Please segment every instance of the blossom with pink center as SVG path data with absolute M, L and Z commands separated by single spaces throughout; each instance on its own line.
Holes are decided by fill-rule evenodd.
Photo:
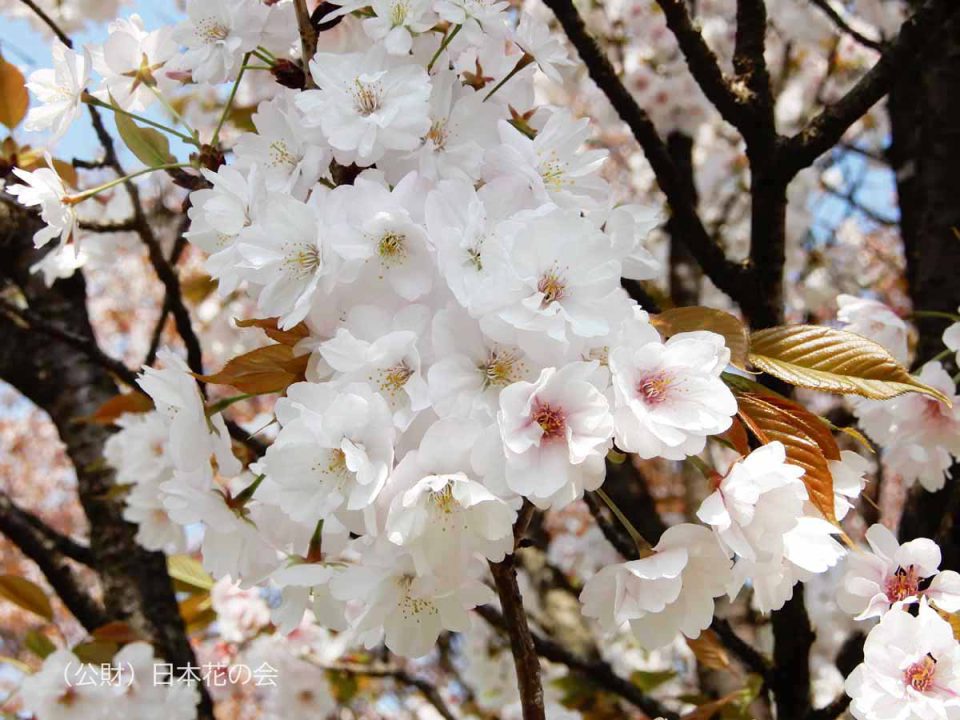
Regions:
M 729 360 L 729 353 L 721 336 L 708 332 L 679 333 L 664 343 L 652 327 L 646 326 L 637 337 L 630 338 L 630 343 L 612 348 L 609 357 L 615 401 L 615 427 L 617 445 L 644 458 L 661 457 L 678 460 L 703 450 L 707 436 L 725 432 L 738 408 L 735 399 L 720 377 Z
M 950 624 L 923 600 L 916 616 L 897 608 L 884 615 L 880 623 L 869 633 L 864 648 L 864 662 L 854 669 L 845 684 L 846 693 L 852 698 L 850 709 L 854 718 L 862 720 L 947 720 L 960 716 L 960 646 L 954 638 Z
M 851 554 L 848 558 L 846 572 L 836 600 L 843 610 L 856 616 L 858 620 L 882 616 L 890 610 L 918 602 L 925 597 L 941 609 L 951 612 L 960 611 L 960 574 L 952 571 L 940 571 L 941 549 L 930 539 L 918 538 L 900 545 L 891 531 L 879 524 L 870 527 L 865 535 L 872 551 Z
M 498 420 L 506 458 L 505 474 L 508 487 L 541 507 L 561 506 L 581 496 L 584 490 L 596 489 L 602 482 L 604 474 L 604 456 L 610 445 L 613 423 L 607 400 L 592 378 L 598 370 L 598 362 L 576 362 L 559 369 L 546 367 L 535 382 L 517 382 L 501 392 Z

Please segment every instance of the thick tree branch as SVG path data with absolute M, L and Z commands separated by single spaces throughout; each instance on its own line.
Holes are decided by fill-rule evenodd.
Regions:
M 609 100 L 619 116 L 628 126 L 643 150 L 670 205 L 677 228 L 692 253 L 717 287 L 738 301 L 742 294 L 745 272 L 743 266 L 728 260 L 721 245 L 710 236 L 697 213 L 684 181 L 673 164 L 666 146 L 646 112 L 642 110 L 620 80 L 609 60 L 589 33 L 571 0 L 545 0 L 584 62 L 592 79 Z
M 90 560 L 90 551 L 72 540 L 52 530 L 36 517 L 20 508 L 4 493 L 0 492 L 0 532 L 10 540 L 22 553 L 37 565 L 50 585 L 67 608 L 88 632 L 105 624 L 108 619 L 103 606 L 88 594 L 68 562 L 68 558 L 76 556 L 86 562 Z
M 927 0 L 903 25 L 897 38 L 891 42 L 878 61 L 850 91 L 839 100 L 823 109 L 801 132 L 787 140 L 783 148 L 783 161 L 782 172 L 788 177 L 811 165 L 818 157 L 836 145 L 847 130 L 889 92 L 895 79 L 902 73 L 907 72 L 925 47 L 935 44 L 934 39 L 953 16 L 960 12 L 960 4 L 953 0 Z
M 16 505 L 6 493 L 0 491 L 0 530 L 9 535 L 2 529 L 6 527 L 17 528 L 24 527 L 29 534 L 35 535 L 42 540 L 43 544 L 55 552 L 84 565 L 91 566 L 93 561 L 92 554 L 89 547 L 78 542 L 52 528 L 37 516 Z

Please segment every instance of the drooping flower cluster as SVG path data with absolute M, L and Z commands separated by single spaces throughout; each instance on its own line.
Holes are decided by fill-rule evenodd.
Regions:
M 297 337 L 290 347 L 306 368 L 300 381 L 285 387 L 273 410 L 275 437 L 260 457 L 243 468 L 221 413 L 208 406 L 188 366 L 172 352 L 159 353 L 161 369 L 146 368 L 139 383 L 156 409 L 122 417 L 106 455 L 127 487 L 125 518 L 138 525 L 138 542 L 151 549 L 181 552 L 190 527 L 203 526 L 203 564 L 216 578 L 277 591 L 270 618 L 282 633 L 301 629 L 306 616 L 365 645 L 417 657 L 429 653 L 442 632 L 468 630 L 473 607 L 494 601 L 486 568 L 515 550 L 514 523 L 531 507 L 558 512 L 603 485 L 610 449 L 677 462 L 705 451 L 708 438 L 726 432 L 739 408 L 724 376 L 732 356 L 721 335 L 703 331 L 661 334 L 621 286 L 621 279 L 647 280 L 659 272 L 646 240 L 665 214 L 658 208 L 616 204 L 603 174 L 607 153 L 593 148 L 590 122 L 534 100 L 534 77 L 559 80 L 571 62 L 549 28 L 527 13 L 515 20 L 505 3 L 355 1 L 327 13 L 317 53 L 303 62 L 312 82 L 303 90 L 277 85 L 251 116 L 255 130 L 236 137 L 227 164 L 201 171 L 206 187 L 191 192 L 187 239 L 206 254 L 205 266 L 223 294 L 245 293 L 269 327 Z M 789 461 L 783 444 L 772 442 L 740 456 L 715 482 L 693 521 L 673 526 L 637 559 L 602 567 L 582 589 L 582 611 L 608 634 L 628 629 L 640 646 L 653 650 L 699 634 L 712 623 L 716 598 L 749 588 L 763 613 L 783 607 L 797 584 L 836 565 L 843 554 L 835 527 L 813 505 L 803 468 Z M 91 68 L 102 78 L 91 96 L 122 111 L 142 111 L 181 79 L 212 87 L 295 54 L 291 3 L 190 1 L 182 25 L 148 32 L 138 17 L 112 24 L 107 42 L 90 53 L 56 49 L 56 67 L 31 81 L 40 101 L 30 125 L 62 134 L 86 100 Z M 844 605 L 862 618 L 882 615 L 885 629 L 911 605 L 938 637 L 928 652 L 946 671 L 908 650 L 898 677 L 908 695 L 952 688 L 952 655 L 928 609 L 960 610 L 960 583 L 920 540 L 895 549 L 876 527 L 868 536 L 874 553 L 849 560 Z M 858 409 L 869 432 L 890 442 L 886 463 L 913 468 L 924 485 L 960 453 L 955 412 L 924 396 L 910 394 L 881 410 L 865 404 Z M 39 205 L 47 227 L 36 237 L 39 246 L 59 236 L 62 250 L 74 243 L 76 204 L 52 169 L 16 173 L 26 184 L 8 188 L 26 205 Z M 856 331 L 876 336 L 905 361 L 907 342 L 899 321 L 868 302 L 843 301 L 841 319 Z M 865 460 L 846 451 L 830 463 L 838 518 L 862 488 Z M 849 680 L 856 712 L 872 713 L 890 686 L 870 666 Z M 953 384 L 938 365 L 928 365 L 920 379 L 952 396 Z M 249 623 L 266 625 L 266 606 Z M 939 456 L 917 460 L 932 445 Z

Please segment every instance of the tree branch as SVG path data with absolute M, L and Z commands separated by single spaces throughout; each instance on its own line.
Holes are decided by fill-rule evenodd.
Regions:
M 37 565 L 52 588 L 67 608 L 89 633 L 107 623 L 107 618 L 104 608 L 83 589 L 83 584 L 76 576 L 68 561 L 72 557 L 83 558 L 81 562 L 90 563 L 90 550 L 51 529 L 38 518 L 20 508 L 4 493 L 0 492 L 0 531 L 27 557 Z
M 838 143 L 846 131 L 889 92 L 896 77 L 909 69 L 912 63 L 925 47 L 932 44 L 937 34 L 960 9 L 960 5 L 954 0 L 927 0 L 903 25 L 897 38 L 890 43 L 878 61 L 851 90 L 838 101 L 824 108 L 801 132 L 787 140 L 783 147 L 783 171 L 789 178 L 809 166 L 821 155 Z
M 864 46 L 879 52 L 882 52 L 886 46 L 882 40 L 874 40 L 864 35 L 851 26 L 843 16 L 830 4 L 829 0 L 807 0 L 813 5 L 822 11 L 833 23 L 839 31 L 846 34 Z
M 506 629 L 509 636 L 517 677 L 523 716 L 523 720 L 545 720 L 544 702 L 539 659 L 518 586 L 515 563 L 515 557 L 512 553 L 499 563 L 490 563 L 490 567 L 503 611 L 501 627 Z
M 417 676 L 404 669 L 387 666 L 371 666 L 343 663 L 322 666 L 329 671 L 362 677 L 391 678 L 402 684 L 413 688 L 422 694 L 425 698 L 445 720 L 457 720 L 433 684 L 427 680 Z
M 738 78 L 751 92 L 749 103 L 753 111 L 751 121 L 756 124 L 756 129 L 751 131 L 753 137 L 744 136 L 750 145 L 761 139 L 765 145 L 772 145 L 776 138 L 774 119 L 774 103 L 769 72 L 764 55 L 767 24 L 767 13 L 764 0 L 737 0 L 737 24 L 733 64 Z
M 583 676 L 599 688 L 623 698 L 651 717 L 661 717 L 667 720 L 678 720 L 678 715 L 668 710 L 656 700 L 644 694 L 636 685 L 617 675 L 606 661 L 588 661 L 578 657 L 550 639 L 531 632 L 532 641 L 537 655 L 547 660 L 561 664 L 567 667 L 573 672 Z M 475 611 L 493 627 L 503 632 L 507 632 L 507 625 L 503 615 L 490 606 L 478 606 Z
M 751 109 L 749 96 L 737 89 L 721 70 L 717 57 L 707 44 L 690 15 L 686 0 L 656 0 L 664 14 L 668 26 L 674 35 L 691 73 L 703 92 L 725 120 L 733 125 L 746 137 L 753 134 L 753 113 Z
M 316 51 L 317 43 L 317 32 L 311 21 L 310 14 L 306 4 L 306 0 L 294 0 L 294 4 L 301 44 L 301 59 L 305 80 L 305 89 L 311 89 L 316 87 L 309 68 L 309 63 Z
M 742 283 L 745 273 L 743 266 L 728 260 L 721 245 L 710 236 L 698 215 L 682 178 L 673 164 L 666 146 L 646 112 L 642 110 L 620 80 L 609 60 L 589 33 L 571 0 L 543 0 L 551 9 L 584 62 L 592 79 L 609 100 L 619 116 L 629 127 L 651 166 L 672 210 L 677 227 L 694 256 L 716 286 L 737 301 L 742 296 Z M 674 0 L 663 0 L 669 4 Z

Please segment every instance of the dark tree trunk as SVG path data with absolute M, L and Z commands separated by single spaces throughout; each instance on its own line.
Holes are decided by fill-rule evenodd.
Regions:
M 906 74 L 891 94 L 889 107 L 892 129 L 890 160 L 896 174 L 909 290 L 914 310 L 956 313 L 960 302 L 960 125 L 960 18 L 954 17 L 946 31 L 927 50 L 915 73 Z M 960 472 L 954 467 L 946 488 L 938 493 L 930 493 L 918 487 L 913 490 L 901 523 L 901 537 L 905 539 L 921 536 L 936 538 L 942 545 L 945 567 L 960 568 L 960 533 L 954 527 L 954 517 L 960 504 Z M 918 366 L 943 350 L 941 336 L 950 321 L 937 318 L 922 317 L 915 320 L 920 334 L 916 356 Z
M 98 425 L 76 421 L 92 414 L 108 399 L 117 394 L 117 387 L 109 374 L 78 349 L 36 331 L 21 327 L 0 313 L 0 377 L 49 414 L 76 470 L 78 495 L 89 524 L 92 565 L 100 579 L 106 616 L 111 620 L 122 620 L 155 646 L 157 653 L 178 668 L 196 664 L 166 569 L 164 554 L 146 551 L 134 541 L 136 528 L 122 519 L 123 501 L 110 492 L 114 485 L 114 474 L 103 461 L 103 447 L 110 430 Z M 51 325 L 95 342 L 86 307 L 86 288 L 82 272 L 46 288 L 38 275 L 30 273 L 29 266 L 41 256 L 32 247 L 31 237 L 39 222 L 30 214 L 11 204 L 0 201 L 0 288 L 18 287 L 32 312 Z M 209 698 L 205 695 L 200 717 L 212 717 Z

